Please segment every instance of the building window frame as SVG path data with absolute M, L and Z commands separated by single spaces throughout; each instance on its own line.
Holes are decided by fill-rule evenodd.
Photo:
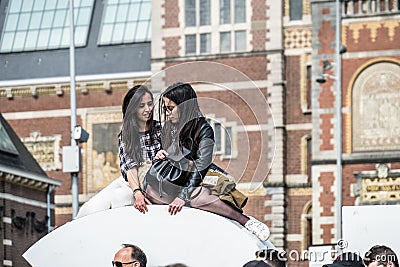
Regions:
M 226 122 L 226 119 L 217 118 L 213 115 L 207 115 L 206 118 L 209 123 L 214 131 L 214 137 L 215 141 L 214 150 L 213 154 L 220 157 L 220 160 L 232 159 L 237 157 L 237 147 L 236 142 L 237 142 L 235 122 Z
M 200 2 L 205 0 L 184 0 L 185 8 L 184 7 L 185 13 L 183 17 L 184 23 L 184 42 L 183 46 L 185 49 L 184 54 L 189 56 L 192 55 L 200 55 L 226 53 L 239 52 L 243 52 L 249 50 L 249 46 L 247 38 L 249 26 L 247 21 L 250 16 L 248 12 L 249 9 L 247 1 L 241 0 L 229 0 L 227 20 L 221 21 L 221 14 L 223 11 L 219 8 L 224 2 L 228 3 L 228 0 L 212 1 L 206 2 L 210 4 L 210 24 L 202 23 L 199 19 L 200 9 L 199 11 Z M 192 36 L 196 34 L 196 54 L 191 50 L 187 51 L 186 47 L 189 47 L 187 43 L 186 36 Z M 207 45 L 210 49 L 202 49 L 202 42 L 201 38 L 207 34 L 210 34 L 210 44 Z M 238 21 L 235 14 L 235 4 L 236 2 L 240 2 L 242 13 L 240 17 L 243 18 Z M 193 25 L 193 21 L 188 24 L 188 16 L 191 14 L 196 14 L 195 25 Z M 227 39 L 223 40 L 223 34 L 230 32 L 229 40 Z M 240 42 L 236 42 L 235 35 L 241 34 Z M 186 5 L 188 3 L 190 4 L 190 8 Z M 196 8 L 195 12 L 193 9 L 194 5 Z M 224 48 L 221 47 L 225 44 Z
M 311 179 L 312 177 L 311 172 L 311 168 L 312 148 L 312 139 L 310 134 L 303 136 L 301 140 L 301 174 L 307 176 L 307 182 L 311 184 Z
M 304 114 L 309 113 L 311 113 L 312 107 L 312 67 L 311 54 L 307 53 L 308 54 L 304 54 L 301 56 L 300 69 L 300 101 L 301 109 Z

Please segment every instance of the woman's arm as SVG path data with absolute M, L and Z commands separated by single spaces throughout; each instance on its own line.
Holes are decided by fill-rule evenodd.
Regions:
M 132 190 L 134 197 L 135 202 L 134 203 L 134 207 L 143 213 L 147 212 L 147 208 L 146 204 L 152 204 L 144 195 L 140 186 L 138 175 L 138 164 L 125 153 L 125 146 L 120 135 L 118 139 L 119 143 L 119 147 L 120 167 L 122 175 L 129 184 Z
M 136 168 L 137 171 L 138 164 L 128 155 L 127 156 L 126 149 L 124 142 L 122 141 L 122 137 L 121 133 L 118 137 L 119 156 L 120 160 L 120 167 L 121 173 L 123 177 L 126 181 L 128 181 L 127 176 L 128 171 Z
M 130 186 L 133 192 L 135 201 L 133 206 L 141 212 L 144 213 L 148 211 L 146 204 L 151 204 L 151 202 L 145 197 L 141 188 L 138 176 L 138 170 L 137 168 L 133 168 L 127 172 L 127 179 Z

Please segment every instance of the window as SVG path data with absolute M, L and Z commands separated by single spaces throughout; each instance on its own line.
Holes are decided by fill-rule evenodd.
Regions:
M 186 35 L 185 38 L 185 44 L 186 54 L 195 54 L 196 52 L 196 35 L 194 34 L 190 35 Z
M 312 235 L 313 231 L 312 224 L 312 201 L 310 201 L 306 203 L 307 204 L 303 207 L 303 211 L 301 215 L 301 233 L 303 237 L 303 239 L 301 243 L 301 250 L 306 252 L 313 243 Z M 304 253 L 303 255 L 307 257 L 309 253 Z M 304 259 L 305 260 L 308 258 Z
M 196 0 L 185 0 L 185 23 L 186 27 L 196 26 Z
M 210 53 L 211 51 L 211 34 L 209 33 L 203 33 L 205 34 L 200 34 L 200 52 L 201 54 Z
M 246 1 L 242 0 L 220 0 L 220 24 L 232 24 L 233 28 L 232 32 L 220 32 L 220 52 L 244 51 L 245 51 L 247 46 L 246 35 L 246 26 L 241 30 L 234 30 L 238 24 L 246 22 Z M 230 19 L 233 18 L 233 21 Z
M 234 23 L 242 23 L 246 22 L 246 1 L 244 0 L 220 0 L 220 24 L 228 24 L 232 23 L 231 19 L 232 15 L 234 19 Z M 232 10 L 231 6 L 232 7 L 233 5 L 234 9 Z
M 230 4 L 231 0 L 220 0 L 220 24 L 229 24 L 231 21 L 231 9 Z
M 214 154 L 223 156 L 221 157 L 223 158 L 231 158 L 233 155 L 232 127 L 223 125 L 222 123 L 214 119 L 207 119 L 214 131 L 215 144 L 214 149 Z
M 234 51 L 245 51 L 246 49 L 246 31 L 235 31 L 234 34 L 235 38 L 234 43 L 235 48 Z M 232 42 L 231 39 L 231 32 L 220 32 L 220 52 L 231 52 L 232 50 L 231 46 Z
M 230 52 L 231 50 L 231 32 L 220 32 L 220 52 Z
M 310 113 L 312 108 L 312 63 L 311 54 L 306 53 L 306 54 L 301 55 L 300 72 L 300 102 L 301 108 L 303 113 Z
M 311 137 L 310 137 L 306 139 L 307 145 L 307 152 L 306 161 L 307 159 L 306 173 L 308 177 L 307 181 L 311 184 L 312 182 L 312 175 L 311 170 L 312 170 L 311 166 L 312 154 L 312 141 Z
M 311 167 L 312 151 L 312 142 L 311 135 L 306 135 L 302 137 L 301 142 L 301 173 L 307 177 L 307 183 L 311 183 L 312 181 Z
M 199 23 L 199 25 L 210 25 L 211 23 L 211 5 L 210 0 L 185 0 L 185 26 L 188 27 L 198 26 L 197 23 Z
M 69 0 L 38 0 L 34 1 L 10 0 L 8 9 L 1 38 L 0 52 L 4 53 L 13 52 L 43 50 L 65 48 L 69 47 L 69 37 L 70 33 L 69 28 Z M 86 45 L 87 41 L 88 32 L 92 14 L 94 1 L 92 0 L 82 0 L 80 1 L 74 0 L 75 46 L 80 47 Z
M 217 1 L 203 0 L 185 0 L 185 38 L 186 55 L 198 54 L 223 53 L 228 53 L 234 51 L 246 51 L 247 47 L 247 30 L 249 26 L 246 22 L 246 0 L 221 0 Z M 219 9 L 219 21 L 212 21 L 211 16 L 211 10 Z M 217 44 L 211 43 L 215 40 Z M 217 45 L 219 40 L 219 46 Z
M 235 0 L 235 23 L 244 23 L 246 20 L 246 11 L 245 7 L 246 1 L 244 0 Z
M 242 51 L 246 50 L 246 31 L 235 31 L 235 51 Z
M 290 5 L 289 13 L 290 11 L 290 20 L 302 20 L 303 12 L 303 0 L 290 0 L 289 7 Z
M 151 0 L 132 1 L 122 0 L 108 0 L 104 10 L 103 18 L 98 44 L 103 45 L 120 44 L 151 41 Z
M 211 23 L 211 19 L 210 4 L 210 0 L 200 0 L 200 25 L 210 25 Z
M 311 92 L 312 86 L 311 88 L 312 82 L 312 72 L 311 65 L 307 65 L 306 68 L 306 109 L 309 110 L 311 109 Z

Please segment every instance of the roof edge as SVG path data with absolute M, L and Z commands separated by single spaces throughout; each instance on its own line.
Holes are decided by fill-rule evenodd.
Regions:
M 28 172 L 23 171 L 0 164 L 0 173 L 2 172 L 10 174 L 18 177 L 25 178 L 32 181 L 27 181 L 26 184 L 34 184 L 36 183 L 49 185 L 56 186 L 61 186 L 62 182 L 59 180 L 40 175 Z M 12 180 L 14 179 L 10 179 L 8 180 Z

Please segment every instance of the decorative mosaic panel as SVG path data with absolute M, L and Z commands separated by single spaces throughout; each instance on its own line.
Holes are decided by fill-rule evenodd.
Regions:
M 101 190 L 115 179 L 121 175 L 119 166 L 118 145 L 118 133 L 120 132 L 122 123 L 122 116 L 120 109 L 116 110 L 103 110 L 96 112 L 91 112 L 87 114 L 87 123 L 86 128 L 90 135 L 87 145 L 86 158 L 86 176 L 84 180 L 84 189 L 85 193 L 95 193 Z
M 309 48 L 311 47 L 312 37 L 311 28 L 307 28 L 301 27 L 303 28 L 289 28 L 285 29 L 284 34 L 284 43 L 285 49 L 294 49 L 305 48 Z
M 400 65 L 389 62 L 381 62 L 371 65 L 361 72 L 355 81 L 353 88 L 352 103 L 352 110 L 353 120 L 352 122 L 353 152 L 377 151 L 400 150 L 400 127 L 397 125 L 400 120 Z

